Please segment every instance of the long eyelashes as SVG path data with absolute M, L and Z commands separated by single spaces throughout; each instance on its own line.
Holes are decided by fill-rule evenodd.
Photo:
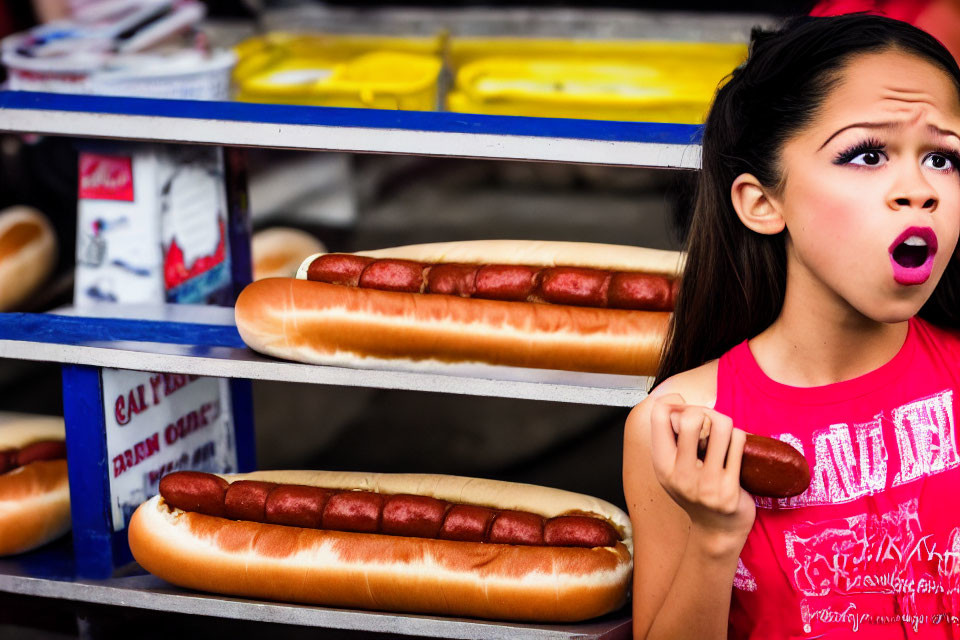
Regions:
M 841 152 L 834 158 L 833 163 L 837 165 L 842 165 L 850 163 L 857 157 L 866 153 L 876 153 L 885 155 L 885 144 L 877 138 L 868 138 L 861 141 Z M 960 169 L 960 153 L 947 148 L 939 148 L 927 155 L 938 155 L 943 157 L 950 161 L 951 165 L 951 170 L 956 170 Z
M 860 155 L 864 153 L 872 152 L 883 153 L 885 146 L 882 142 L 875 138 L 868 138 L 843 151 L 837 155 L 833 161 L 834 164 L 839 165 L 847 164 Z

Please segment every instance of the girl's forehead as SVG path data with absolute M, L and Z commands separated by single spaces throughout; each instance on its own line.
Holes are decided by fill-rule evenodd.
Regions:
M 950 75 L 935 64 L 917 56 L 897 51 L 857 55 L 845 66 L 833 88 L 826 97 L 812 125 L 814 129 L 835 130 L 858 122 L 883 123 L 897 129 L 917 129 L 960 132 L 960 94 Z

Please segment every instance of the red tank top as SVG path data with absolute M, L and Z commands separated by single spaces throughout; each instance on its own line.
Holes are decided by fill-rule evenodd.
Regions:
M 960 381 L 960 333 L 942 330 L 919 319 L 910 320 L 906 342 L 894 358 L 880 368 L 852 380 L 815 388 L 790 387 L 773 381 L 762 372 L 745 341 L 720 358 L 716 409 L 732 418 L 735 425 L 747 431 L 788 441 L 804 454 L 811 468 L 812 483 L 806 492 L 788 500 L 757 499 L 757 517 L 740 557 L 731 601 L 730 638 L 864 638 L 960 638 L 960 454 L 955 434 L 955 397 Z

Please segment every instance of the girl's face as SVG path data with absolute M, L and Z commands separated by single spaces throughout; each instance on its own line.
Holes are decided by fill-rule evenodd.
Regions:
M 787 226 L 788 283 L 807 296 L 818 290 L 842 306 L 879 322 L 901 321 L 915 314 L 929 297 L 953 255 L 960 230 L 960 98 L 949 76 L 931 63 L 912 55 L 893 50 L 852 57 L 812 124 L 784 145 L 781 160 L 786 183 L 775 199 Z

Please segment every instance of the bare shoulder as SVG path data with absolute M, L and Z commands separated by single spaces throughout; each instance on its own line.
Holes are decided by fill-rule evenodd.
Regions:
M 713 407 L 716 400 L 717 386 L 718 360 L 714 360 L 693 369 L 679 373 L 661 383 L 651 392 L 652 396 L 656 397 L 668 394 L 678 394 L 682 396 L 686 404 L 690 404 Z
M 652 473 L 649 462 L 650 417 L 652 409 L 658 398 L 673 394 L 681 396 L 683 404 L 697 405 L 713 408 L 716 402 L 718 361 L 714 360 L 694 369 L 689 370 L 673 376 L 657 386 L 646 398 L 632 409 L 626 421 L 624 436 L 624 473 L 625 489 L 629 492 L 629 486 L 635 479 L 631 470 L 639 468 Z M 645 473 L 648 478 L 653 475 Z
M 672 376 L 655 387 L 648 396 L 630 412 L 626 425 L 628 436 L 631 430 L 647 423 L 650 409 L 657 398 L 667 395 L 676 394 L 680 395 L 685 403 L 713 408 L 716 402 L 717 384 L 718 360 L 714 360 L 693 369 Z

